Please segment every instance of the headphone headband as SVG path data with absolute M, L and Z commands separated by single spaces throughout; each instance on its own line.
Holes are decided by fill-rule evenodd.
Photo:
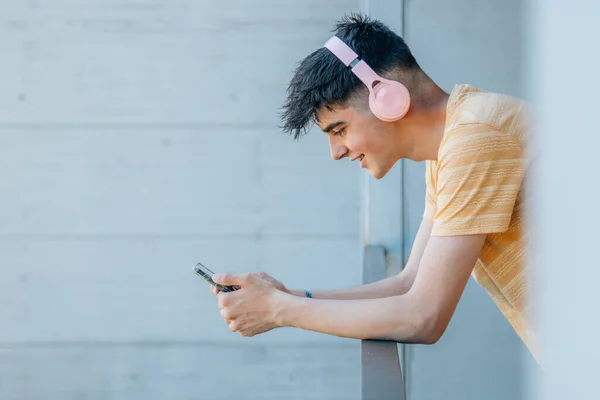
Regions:
M 325 43 L 324 47 L 331 51 L 331 52 L 347 66 L 349 66 L 352 62 L 358 58 L 358 55 L 348 46 L 340 39 L 336 36 L 334 36 Z
M 341 61 L 347 66 L 351 66 L 352 72 L 368 87 L 369 91 L 372 91 L 374 81 L 381 81 L 381 79 L 368 65 L 364 60 L 360 60 L 358 55 L 347 45 L 335 35 L 326 42 L 324 46 L 329 50 Z

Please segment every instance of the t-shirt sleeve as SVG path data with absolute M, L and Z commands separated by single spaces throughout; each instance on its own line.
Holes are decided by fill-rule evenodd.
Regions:
M 525 171 L 525 160 L 520 146 L 516 138 L 483 124 L 467 124 L 454 127 L 445 137 L 439 153 L 436 194 L 436 207 L 432 236 L 449 236 L 503 232 L 508 229 L 515 204 L 520 191 Z

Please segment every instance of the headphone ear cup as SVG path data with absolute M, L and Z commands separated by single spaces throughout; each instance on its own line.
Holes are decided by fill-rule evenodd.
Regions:
M 380 119 L 387 122 L 392 122 L 400 119 L 405 116 L 410 106 L 410 95 L 407 88 L 398 81 L 381 80 L 370 92 L 369 99 L 370 108 L 373 114 Z

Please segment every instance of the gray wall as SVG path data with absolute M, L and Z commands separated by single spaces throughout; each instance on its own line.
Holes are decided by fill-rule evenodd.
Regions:
M 201 261 L 213 269 L 237 271 L 267 270 L 290 286 L 320 288 L 356 285 L 360 282 L 359 183 L 356 170 L 330 161 L 325 135 L 311 135 L 297 143 L 278 132 L 278 112 L 295 63 L 328 39 L 332 21 L 360 5 L 354 0 L 284 2 L 272 0 L 257 3 L 238 0 L 206 1 L 162 0 L 143 1 L 107 0 L 25 2 L 21 0 L 5 0 L 0 3 L 0 51 L 3 55 L 0 73 L 0 255 L 0 400 L 62 399 L 282 399 L 352 399 L 359 388 L 359 343 L 295 330 L 279 330 L 254 339 L 242 338 L 228 330 L 205 283 L 192 273 L 194 262 Z

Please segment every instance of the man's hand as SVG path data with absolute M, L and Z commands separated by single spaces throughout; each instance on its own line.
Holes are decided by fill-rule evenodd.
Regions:
M 273 284 L 273 285 L 276 289 L 286 293 L 290 293 L 289 291 L 281 282 L 264 272 L 254 272 L 249 274 L 249 275 L 253 275 L 265 280 Z M 211 285 L 210 289 L 213 294 L 218 295 L 220 291 L 215 287 Z
M 249 337 L 269 331 L 280 326 L 280 311 L 286 295 L 284 286 L 278 281 L 263 273 L 254 273 L 242 275 L 226 274 L 215 275 L 212 280 L 222 285 L 240 287 L 236 292 L 218 292 L 217 297 L 221 315 L 232 331 L 237 331 L 240 335 Z

